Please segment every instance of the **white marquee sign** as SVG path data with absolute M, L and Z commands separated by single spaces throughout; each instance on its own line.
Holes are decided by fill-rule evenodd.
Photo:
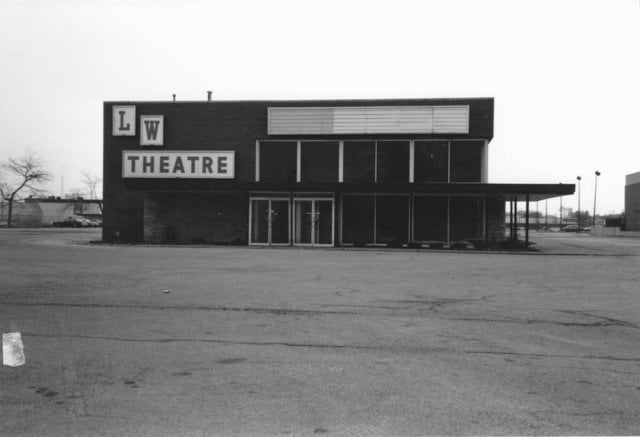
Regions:
M 122 178 L 159 178 L 166 179 L 170 178 L 201 179 L 233 179 L 235 175 L 235 151 L 156 151 L 152 152 L 136 151 L 123 151 L 122 160 Z

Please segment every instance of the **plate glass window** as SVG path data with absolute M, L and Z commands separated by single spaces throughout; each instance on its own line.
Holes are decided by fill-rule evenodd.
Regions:
M 343 151 L 343 181 L 349 183 L 373 183 L 375 180 L 375 141 L 345 141 Z
M 265 141 L 260 143 L 260 182 L 296 182 L 297 172 L 297 143 L 293 141 L 278 142 L 276 141 Z
M 450 148 L 451 182 L 481 182 L 482 155 L 484 145 L 484 141 L 451 141 Z
M 483 197 L 465 197 L 451 196 L 449 208 L 450 214 L 450 242 L 463 241 L 477 241 L 483 239 Z
M 414 182 L 448 182 L 448 141 L 415 141 L 414 178 Z
M 402 195 L 378 195 L 376 198 L 376 244 L 386 244 L 392 247 L 399 247 L 408 242 L 408 196 Z
M 409 181 L 409 141 L 377 141 L 377 182 L 382 183 L 400 183 Z
M 359 246 L 374 243 L 375 223 L 375 197 L 372 195 L 345 195 L 342 199 L 342 242 L 346 244 L 352 244 Z
M 413 242 L 447 242 L 448 224 L 448 215 L 447 211 L 448 207 L 448 198 L 445 196 L 428 196 L 421 195 L 413 197 L 414 206 L 413 210 L 414 218 L 413 225 L 414 229 Z
M 312 142 L 301 142 L 301 182 L 319 183 L 338 182 L 339 150 L 339 142 L 314 141 Z

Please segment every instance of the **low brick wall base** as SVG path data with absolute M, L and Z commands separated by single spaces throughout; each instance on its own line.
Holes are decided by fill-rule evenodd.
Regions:
M 247 244 L 248 232 L 248 195 L 244 193 L 212 193 L 202 192 L 192 193 L 155 192 L 145 194 L 144 205 L 144 243 L 210 244 L 233 244 L 240 245 Z

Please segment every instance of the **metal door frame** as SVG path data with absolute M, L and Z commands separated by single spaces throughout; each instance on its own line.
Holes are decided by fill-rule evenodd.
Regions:
M 332 247 L 335 243 L 335 199 L 331 197 L 323 198 L 325 197 L 295 197 L 293 200 L 293 204 L 291 208 L 293 220 L 292 233 L 295 236 L 298 224 L 295 218 L 295 202 L 302 201 L 310 201 L 312 205 L 311 213 L 313 217 L 315 217 L 316 205 L 317 201 L 331 201 L 331 224 L 332 228 L 331 233 L 331 243 L 323 243 L 325 244 L 316 243 L 316 239 L 315 218 L 312 219 L 311 234 L 311 243 L 296 243 L 294 238 L 290 238 L 290 240 L 294 246 L 321 247 Z
M 292 231 L 291 227 L 292 207 L 290 199 L 281 197 L 263 197 L 250 197 L 249 202 L 249 245 L 262 246 L 291 246 L 291 241 Z M 252 211 L 253 201 L 268 201 L 268 208 L 269 212 L 268 223 L 268 230 L 267 243 L 252 242 L 253 219 L 254 219 Z M 288 241 L 285 243 L 272 243 L 272 201 L 287 202 L 287 211 Z

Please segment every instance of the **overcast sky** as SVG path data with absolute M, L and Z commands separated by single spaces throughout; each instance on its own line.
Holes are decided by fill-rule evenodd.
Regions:
M 102 102 L 106 100 L 170 100 L 174 92 L 179 100 L 204 100 L 209 89 L 216 100 L 258 99 L 495 97 L 495 133 L 489 149 L 489 183 L 576 183 L 576 176 L 582 175 L 582 209 L 593 209 L 594 170 L 602 172 L 598 180 L 598 213 L 622 212 L 624 205 L 624 176 L 640 170 L 640 0 L 513 1 L 448 0 L 436 1 L 256 1 L 60 1 L 0 0 L 0 160 L 21 155 L 26 148 L 38 152 L 55 178 L 46 188 L 60 196 L 62 174 L 65 192 L 83 187 L 81 172 L 102 173 Z M 563 198 L 564 205 L 577 207 L 577 195 Z M 558 200 L 549 201 L 549 208 L 558 208 Z

